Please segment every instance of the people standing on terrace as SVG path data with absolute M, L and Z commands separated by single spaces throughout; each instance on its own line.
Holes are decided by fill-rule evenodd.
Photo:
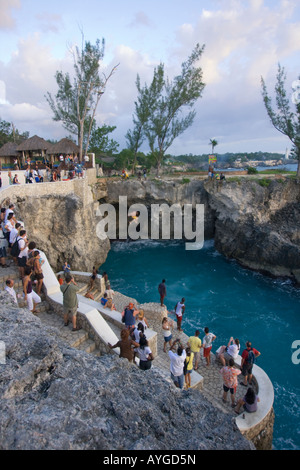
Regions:
M 246 344 L 246 349 L 243 350 L 241 364 L 242 374 L 244 377 L 244 381 L 240 384 L 246 387 L 247 387 L 249 383 L 251 386 L 252 380 L 252 371 L 255 359 L 261 354 L 259 351 L 252 347 L 251 341 L 247 341 Z
M 168 342 L 169 344 L 169 346 L 171 350 L 172 341 L 172 337 L 173 321 L 169 319 L 167 318 L 169 317 L 164 317 L 162 321 L 162 325 L 164 340 L 163 350 L 166 354 L 166 346 Z
M 237 376 L 241 374 L 241 370 L 234 367 L 234 362 L 233 358 L 230 358 L 229 361 L 228 366 L 224 366 L 220 371 L 221 374 L 223 378 L 223 402 L 226 403 L 227 399 L 227 395 L 228 391 L 230 391 L 232 407 L 233 409 L 236 405 L 235 400 L 236 391 L 238 383 L 237 380 Z
M 166 295 L 166 290 L 165 279 L 163 279 L 161 283 L 160 283 L 158 287 L 158 291 L 160 295 L 160 301 L 162 307 L 164 304 L 164 299 Z
M 69 321 L 69 315 L 73 316 L 72 317 L 72 323 L 73 327 L 72 331 L 77 331 L 81 329 L 81 328 L 77 326 L 77 314 L 78 302 L 77 293 L 79 288 L 71 275 L 67 274 L 65 278 L 65 283 L 59 287 L 63 295 L 63 299 L 64 321 L 64 325 L 68 327 Z
M 194 365 L 194 370 L 197 370 L 199 365 L 200 359 L 200 352 L 202 345 L 201 339 L 199 338 L 200 332 L 199 330 L 196 330 L 194 336 L 189 337 L 188 344 L 189 347 L 190 345 L 191 351 L 194 355 L 195 362 Z
M 32 269 L 29 265 L 24 268 L 23 289 L 25 301 L 27 302 L 28 309 L 33 313 L 38 313 L 40 312 L 36 309 L 36 305 L 40 303 L 41 299 L 39 295 L 33 290 L 31 277 L 33 273 Z
M 182 300 L 178 302 L 177 303 L 175 306 L 175 312 L 177 320 L 177 329 L 180 331 L 182 331 L 181 327 L 182 319 L 183 315 L 185 311 L 185 298 L 182 298 Z
M 238 339 L 233 339 L 235 338 L 231 337 L 228 342 L 227 346 L 221 346 L 218 351 L 218 356 L 223 366 L 225 366 L 228 362 L 231 357 L 235 360 L 238 356 L 240 349 L 240 344 Z
M 25 269 L 27 261 L 28 251 L 28 244 L 27 235 L 25 230 L 20 230 L 20 235 L 18 239 L 18 245 L 20 252 L 18 256 L 18 264 L 20 276 L 20 279 L 23 279 L 25 274 Z
M 14 288 L 14 280 L 12 279 L 7 279 L 6 281 L 6 285 L 5 290 L 10 294 L 13 299 L 15 304 L 18 305 L 17 295 Z
M 216 337 L 213 333 L 209 332 L 209 328 L 207 327 L 206 326 L 204 330 L 205 334 L 205 335 L 203 339 L 203 355 L 206 360 L 206 366 L 209 367 L 210 365 L 211 355 L 212 343 L 216 338 Z
M 120 352 L 119 357 L 127 358 L 129 362 L 133 362 L 134 354 L 133 348 L 137 348 L 139 347 L 139 343 L 131 339 L 129 335 L 130 333 L 128 329 L 122 329 L 120 335 L 121 339 L 114 345 L 112 345 L 108 343 L 109 348 L 112 349 L 116 348 L 120 348 Z
M 33 256 L 34 260 L 33 265 L 33 269 L 35 277 L 37 281 L 37 294 L 40 295 L 43 284 L 43 281 L 44 277 L 42 269 L 42 265 L 44 261 L 41 258 L 40 254 L 38 250 L 35 250 Z

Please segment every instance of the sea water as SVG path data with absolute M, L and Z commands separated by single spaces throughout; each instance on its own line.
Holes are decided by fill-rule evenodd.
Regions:
M 300 364 L 293 363 L 292 356 L 295 351 L 292 346 L 294 341 L 300 340 L 300 289 L 293 286 L 292 281 L 281 279 L 273 279 L 241 267 L 237 262 L 227 259 L 216 251 L 213 241 L 206 242 L 200 251 L 186 251 L 181 241 L 156 241 L 114 242 L 105 264 L 101 266 L 100 272 L 106 271 L 113 289 L 136 299 L 139 303 L 150 302 L 159 302 L 158 286 L 162 279 L 166 280 L 167 295 L 165 299 L 165 303 L 169 311 L 173 310 L 176 303 L 184 297 L 186 306 L 182 326 L 187 335 L 194 334 L 195 329 L 200 329 L 202 338 L 205 325 L 217 336 L 213 346 L 213 352 L 221 345 L 226 344 L 231 336 L 240 340 L 242 351 L 248 339 L 261 354 L 256 363 L 265 370 L 273 383 L 275 395 L 274 406 L 275 415 L 273 449 L 300 450 Z

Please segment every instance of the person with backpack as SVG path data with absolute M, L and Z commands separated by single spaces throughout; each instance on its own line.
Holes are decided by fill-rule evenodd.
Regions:
M 249 382 L 250 386 L 251 385 L 252 379 L 252 373 L 253 365 L 257 357 L 261 354 L 259 351 L 252 347 L 251 341 L 247 341 L 246 344 L 246 349 L 243 350 L 242 357 L 241 366 L 242 374 L 244 378 L 244 382 L 240 384 L 246 387 L 247 387 Z
M 121 314 L 122 316 L 122 322 L 125 323 L 125 327 L 128 329 L 130 329 L 134 327 L 135 325 L 135 318 L 139 312 L 140 311 L 136 309 L 133 303 L 129 303 L 128 306 L 126 306 Z

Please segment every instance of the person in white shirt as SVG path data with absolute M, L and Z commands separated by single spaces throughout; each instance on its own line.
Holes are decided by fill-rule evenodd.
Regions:
M 12 297 L 16 305 L 17 304 L 18 306 L 17 296 L 14 287 L 14 280 L 10 279 L 6 280 L 6 285 L 5 289 Z
M 9 241 L 9 242 L 12 246 L 16 240 L 17 235 L 18 237 L 19 230 L 21 226 L 21 223 L 17 222 L 15 226 L 10 232 Z
M 209 328 L 207 327 L 206 326 L 204 330 L 205 334 L 205 335 L 203 339 L 203 357 L 207 358 L 206 359 L 206 365 L 209 366 L 210 364 L 210 354 L 212 347 L 212 343 L 216 338 L 216 337 L 213 333 L 209 332 Z
M 18 243 L 20 251 L 20 252 L 18 256 L 18 265 L 20 274 L 20 278 L 23 279 L 24 277 L 25 270 L 28 254 L 28 243 L 27 239 L 26 232 L 25 230 L 21 230 L 18 239 Z
M 182 389 L 184 384 L 184 374 L 183 370 L 184 364 L 186 357 L 186 353 L 184 349 L 183 349 L 181 345 L 179 345 L 176 353 L 170 350 L 169 351 L 168 353 L 171 361 L 170 363 L 170 367 L 171 377 L 176 387 Z M 181 342 L 178 338 L 173 344 Z
M 229 341 L 227 346 L 222 346 L 219 350 L 219 359 L 224 367 L 231 357 L 234 361 L 238 356 L 240 349 L 240 344 L 238 339 L 234 339 L 232 336 Z
M 185 309 L 185 304 L 184 306 L 185 298 L 182 298 L 181 302 L 178 302 L 175 307 L 175 312 L 177 320 L 177 329 L 180 331 L 182 331 L 181 327 L 182 319 Z

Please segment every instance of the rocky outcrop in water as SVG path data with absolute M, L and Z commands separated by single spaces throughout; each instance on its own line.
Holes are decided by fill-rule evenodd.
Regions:
M 230 449 L 251 450 L 255 447 L 242 436 L 229 415 L 217 410 L 197 391 L 180 391 L 166 381 L 154 367 L 150 371 L 142 372 L 135 366 L 113 354 L 97 358 L 84 352 L 73 349 L 58 341 L 55 333 L 56 329 L 43 326 L 40 320 L 25 309 L 16 309 L 6 292 L 0 292 L 0 341 L 4 341 L 6 350 L 5 364 L 0 364 L 0 450 L 198 450 Z

